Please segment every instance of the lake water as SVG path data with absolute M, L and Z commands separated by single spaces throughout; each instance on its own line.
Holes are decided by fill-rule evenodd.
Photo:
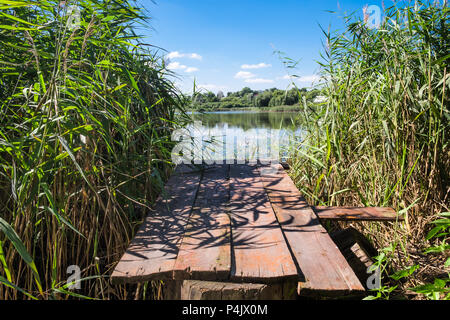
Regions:
M 264 112 L 242 111 L 194 113 L 190 116 L 194 122 L 186 128 L 188 132 L 183 133 L 190 137 L 192 142 L 189 147 L 193 148 L 194 160 L 215 160 L 236 159 L 240 160 L 271 159 L 283 160 L 288 156 L 288 152 L 293 140 L 300 140 L 302 132 L 295 120 L 299 113 L 292 112 Z

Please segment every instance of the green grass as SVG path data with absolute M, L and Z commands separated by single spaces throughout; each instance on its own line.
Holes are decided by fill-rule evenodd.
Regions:
M 437 245 L 446 239 L 424 239 L 431 227 L 429 223 L 437 218 L 439 213 L 449 211 L 449 118 L 449 95 L 450 89 L 448 8 L 418 1 L 418 9 L 409 6 L 399 9 L 394 7 L 385 9 L 386 18 L 378 30 L 369 30 L 363 22 L 350 17 L 345 18 L 346 28 L 344 32 L 334 32 L 324 31 L 327 43 L 320 62 L 326 84 L 323 94 L 329 99 L 318 107 L 306 106 L 299 115 L 307 133 L 306 139 L 300 144 L 292 147 L 291 175 L 299 188 L 308 198 L 311 204 L 322 205 L 390 206 L 405 216 L 406 222 L 385 224 L 373 223 L 362 223 L 358 226 L 368 235 L 378 248 L 392 247 L 386 256 L 386 261 L 396 269 L 403 269 L 418 264 L 420 270 L 408 276 L 407 282 L 398 283 L 384 273 L 384 282 L 397 286 L 402 295 L 409 288 L 428 282 L 435 278 L 448 278 L 449 268 L 444 265 L 446 254 L 441 252 L 424 257 L 417 253 L 423 252 L 432 244 Z M 438 261 L 438 267 L 429 267 L 432 259 Z
M 56 299 L 89 296 L 101 299 L 119 299 L 137 295 L 151 295 L 156 288 L 154 284 L 146 284 L 137 292 L 126 286 L 110 286 L 107 276 L 122 254 L 171 170 L 170 154 L 173 144 L 170 137 L 175 126 L 175 113 L 183 115 L 185 102 L 171 82 L 161 60 L 151 47 L 141 43 L 136 27 L 147 23 L 148 19 L 134 1 L 120 0 L 77 0 L 81 13 L 80 25 L 73 29 L 68 28 L 67 5 L 61 8 L 60 1 L 2 1 L 0 14 L 0 156 L 0 300 L 21 298 Z M 70 291 L 66 283 L 68 276 L 67 269 L 71 264 L 81 267 L 83 282 L 79 291 Z

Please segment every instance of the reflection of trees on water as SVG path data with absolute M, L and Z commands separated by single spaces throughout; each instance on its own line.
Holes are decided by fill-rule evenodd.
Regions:
M 191 131 L 198 131 L 196 136 L 200 135 L 202 141 L 195 142 L 194 153 L 197 157 L 205 159 L 256 159 L 286 157 L 289 146 L 293 139 L 299 139 L 301 134 L 301 130 L 295 122 L 296 113 L 284 113 L 229 112 L 225 113 L 213 113 L 197 114 L 193 116 L 193 120 L 196 121 L 194 127 L 190 126 Z M 195 126 L 198 129 L 192 130 Z
M 210 128 L 215 128 L 213 127 L 222 128 L 226 123 L 230 127 L 240 128 L 246 130 L 257 128 L 274 129 L 283 129 L 290 130 L 297 129 L 299 126 L 294 124 L 298 113 L 286 112 L 230 112 L 222 113 L 219 112 L 215 113 L 194 114 L 192 119 L 202 122 L 203 126 Z

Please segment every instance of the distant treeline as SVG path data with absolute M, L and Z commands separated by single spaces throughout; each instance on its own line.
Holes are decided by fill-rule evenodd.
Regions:
M 276 108 L 282 106 L 299 106 L 302 101 L 311 102 L 322 92 L 318 89 L 313 89 L 309 91 L 305 88 L 300 89 L 296 88 L 293 88 L 289 90 L 281 90 L 274 88 L 256 91 L 246 87 L 241 90 L 236 92 L 228 92 L 226 96 L 221 90 L 216 95 L 212 92 L 201 93 L 199 92 L 194 95 L 191 99 L 192 100 L 191 107 L 194 110 L 221 110 L 245 108 Z

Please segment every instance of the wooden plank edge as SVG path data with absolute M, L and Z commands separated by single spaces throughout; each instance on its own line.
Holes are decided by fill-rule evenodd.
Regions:
M 315 206 L 311 206 L 319 218 L 323 220 L 351 221 L 404 221 L 405 219 L 403 216 L 397 215 L 395 211 L 391 208 L 373 207 L 337 207 Z M 369 210 L 373 212 L 368 213 Z
M 125 252 L 123 253 L 121 258 L 115 266 L 109 280 L 113 285 L 122 284 L 133 284 L 156 280 L 173 280 L 173 269 L 171 270 L 161 271 L 157 273 L 144 275 L 134 274 L 131 275 L 119 270 L 119 266 L 123 261 L 123 259 L 126 255 L 136 237 L 146 225 L 148 217 L 151 213 L 149 212 L 144 219 L 135 235 L 131 239 Z M 176 166 L 172 174 L 166 182 L 163 189 L 154 204 L 155 209 L 159 204 L 164 202 L 167 196 L 166 191 L 166 187 L 171 184 L 176 177 L 182 175 L 198 175 L 199 179 L 197 183 L 195 183 L 196 187 L 194 191 L 193 202 L 194 205 L 201 182 L 203 173 L 200 166 L 181 164 Z M 180 238 L 177 242 L 178 250 L 181 243 Z M 193 206 L 192 206 L 188 215 L 192 215 Z
M 126 276 L 128 275 L 120 275 L 118 271 L 114 271 L 110 278 L 110 281 L 112 285 L 130 284 L 136 284 L 155 280 L 173 280 L 172 271 L 162 272 L 157 274 L 145 275 L 140 276 L 138 275 Z
M 235 275 L 230 277 L 228 281 L 232 283 L 254 283 L 273 284 L 282 281 L 298 281 L 302 279 L 301 275 L 295 274 L 293 275 L 289 275 L 277 277 L 253 277 L 237 276 Z
M 357 298 L 359 299 L 367 295 L 366 291 L 360 288 L 349 289 L 345 290 L 339 290 L 334 289 L 332 290 L 328 289 L 312 288 L 309 286 L 307 282 L 299 282 L 298 284 L 297 293 L 299 297 L 320 299 L 318 298 L 332 298 L 330 299 L 337 298 L 341 299 L 350 298 Z

